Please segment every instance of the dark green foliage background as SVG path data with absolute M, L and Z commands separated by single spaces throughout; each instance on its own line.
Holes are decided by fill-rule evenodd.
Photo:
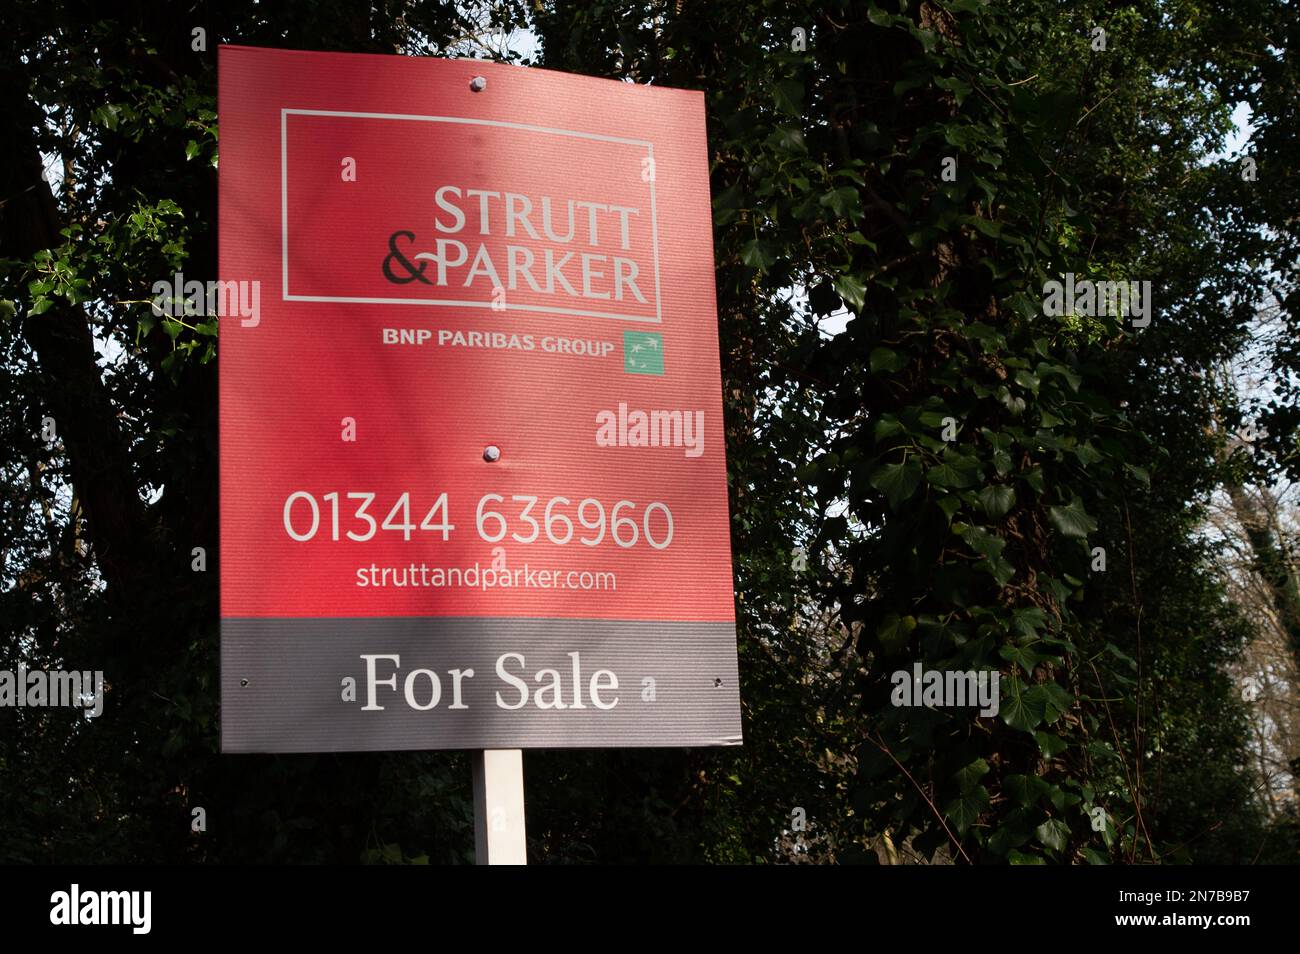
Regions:
M 1253 634 L 1221 588 L 1215 545 L 1200 530 L 1205 501 L 1221 482 L 1297 477 L 1297 45 L 1300 19 L 1284 0 L 1104 2 L 605 2 L 496 4 L 499 26 L 533 28 L 541 43 L 531 65 L 706 91 L 746 744 L 741 750 L 529 752 L 526 757 L 530 853 L 535 862 L 869 862 L 900 857 L 977 863 L 1296 862 L 1296 823 L 1266 818 L 1249 764 L 1245 709 L 1226 670 Z M 85 724 L 60 711 L 0 710 L 0 861 L 461 862 L 473 859 L 468 759 L 459 753 L 250 758 L 218 755 L 215 319 L 188 326 L 151 316 L 149 286 L 179 269 L 195 279 L 216 277 L 216 43 L 440 55 L 475 25 L 474 4 L 317 2 L 117 5 L 19 0 L 6 8 L 0 60 L 0 361 L 4 475 L 0 666 L 95 666 L 113 682 L 102 718 Z M 920 660 L 928 667 L 1001 669 L 1000 716 L 891 707 L 889 673 Z M 1044 318 L 1042 283 L 1065 272 L 1152 282 L 1154 318 L 1141 332 L 1115 318 Z M 1248 352 L 1273 364 L 1272 398 L 1256 406 L 1230 392 L 1216 370 Z M 1256 182 L 1223 150 L 1235 104 L 1251 106 Z M 1258 418 L 1268 431 L 1253 455 L 1227 454 L 1223 433 Z M 1254 311 L 1274 297 L 1281 305 L 1282 336 L 1251 337 Z M 55 197 L 40 178 L 42 154 L 72 173 Z M 811 822 L 800 851 L 782 837 L 799 807 Z M 848 308 L 844 332 L 826 337 L 816 320 Z M 50 452 L 39 435 L 46 414 L 59 421 L 61 443 Z M 66 520 L 70 485 L 83 523 L 80 542 Z M 207 547 L 208 573 L 190 572 L 193 546 Z M 208 831 L 191 833 L 192 807 L 206 808 Z M 207 52 L 190 49 L 194 26 L 207 29 Z M 1089 824 L 1094 805 L 1108 813 L 1104 833 Z M 1106 549 L 1106 572 L 1092 571 L 1093 547 Z M 958 160 L 955 182 L 940 178 L 945 157 Z M 96 359 L 89 331 L 115 346 Z M 796 546 L 809 553 L 806 571 L 791 569 Z

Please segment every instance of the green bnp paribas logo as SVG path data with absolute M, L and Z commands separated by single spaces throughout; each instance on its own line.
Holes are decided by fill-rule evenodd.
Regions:
M 635 374 L 664 375 L 664 356 L 662 335 L 658 333 L 631 331 L 624 331 L 624 372 Z

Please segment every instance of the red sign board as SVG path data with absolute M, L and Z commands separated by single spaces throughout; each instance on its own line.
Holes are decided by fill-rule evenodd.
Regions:
M 245 307 L 222 317 L 220 347 L 223 748 L 227 751 L 738 744 L 740 725 L 706 146 L 702 95 L 481 62 L 222 47 L 220 55 L 220 272 Z

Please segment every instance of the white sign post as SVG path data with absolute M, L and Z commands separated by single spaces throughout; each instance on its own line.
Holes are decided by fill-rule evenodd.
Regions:
M 475 824 L 476 863 L 480 865 L 523 865 L 527 863 L 526 851 L 522 757 L 522 749 L 486 749 L 472 752 Z

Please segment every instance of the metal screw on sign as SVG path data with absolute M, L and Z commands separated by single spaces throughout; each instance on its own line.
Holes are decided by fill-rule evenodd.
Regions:
M 501 453 L 499 448 L 494 445 L 490 445 L 483 451 L 483 459 L 488 462 L 496 462 L 500 457 Z
M 241 688 L 249 686 L 249 680 L 246 678 L 241 678 L 240 683 Z
M 487 82 L 486 78 L 482 76 L 475 76 L 470 83 L 470 89 L 474 92 L 479 92 L 486 88 Z
M 714 683 L 716 689 L 722 686 L 722 678 L 715 678 L 715 682 Z

